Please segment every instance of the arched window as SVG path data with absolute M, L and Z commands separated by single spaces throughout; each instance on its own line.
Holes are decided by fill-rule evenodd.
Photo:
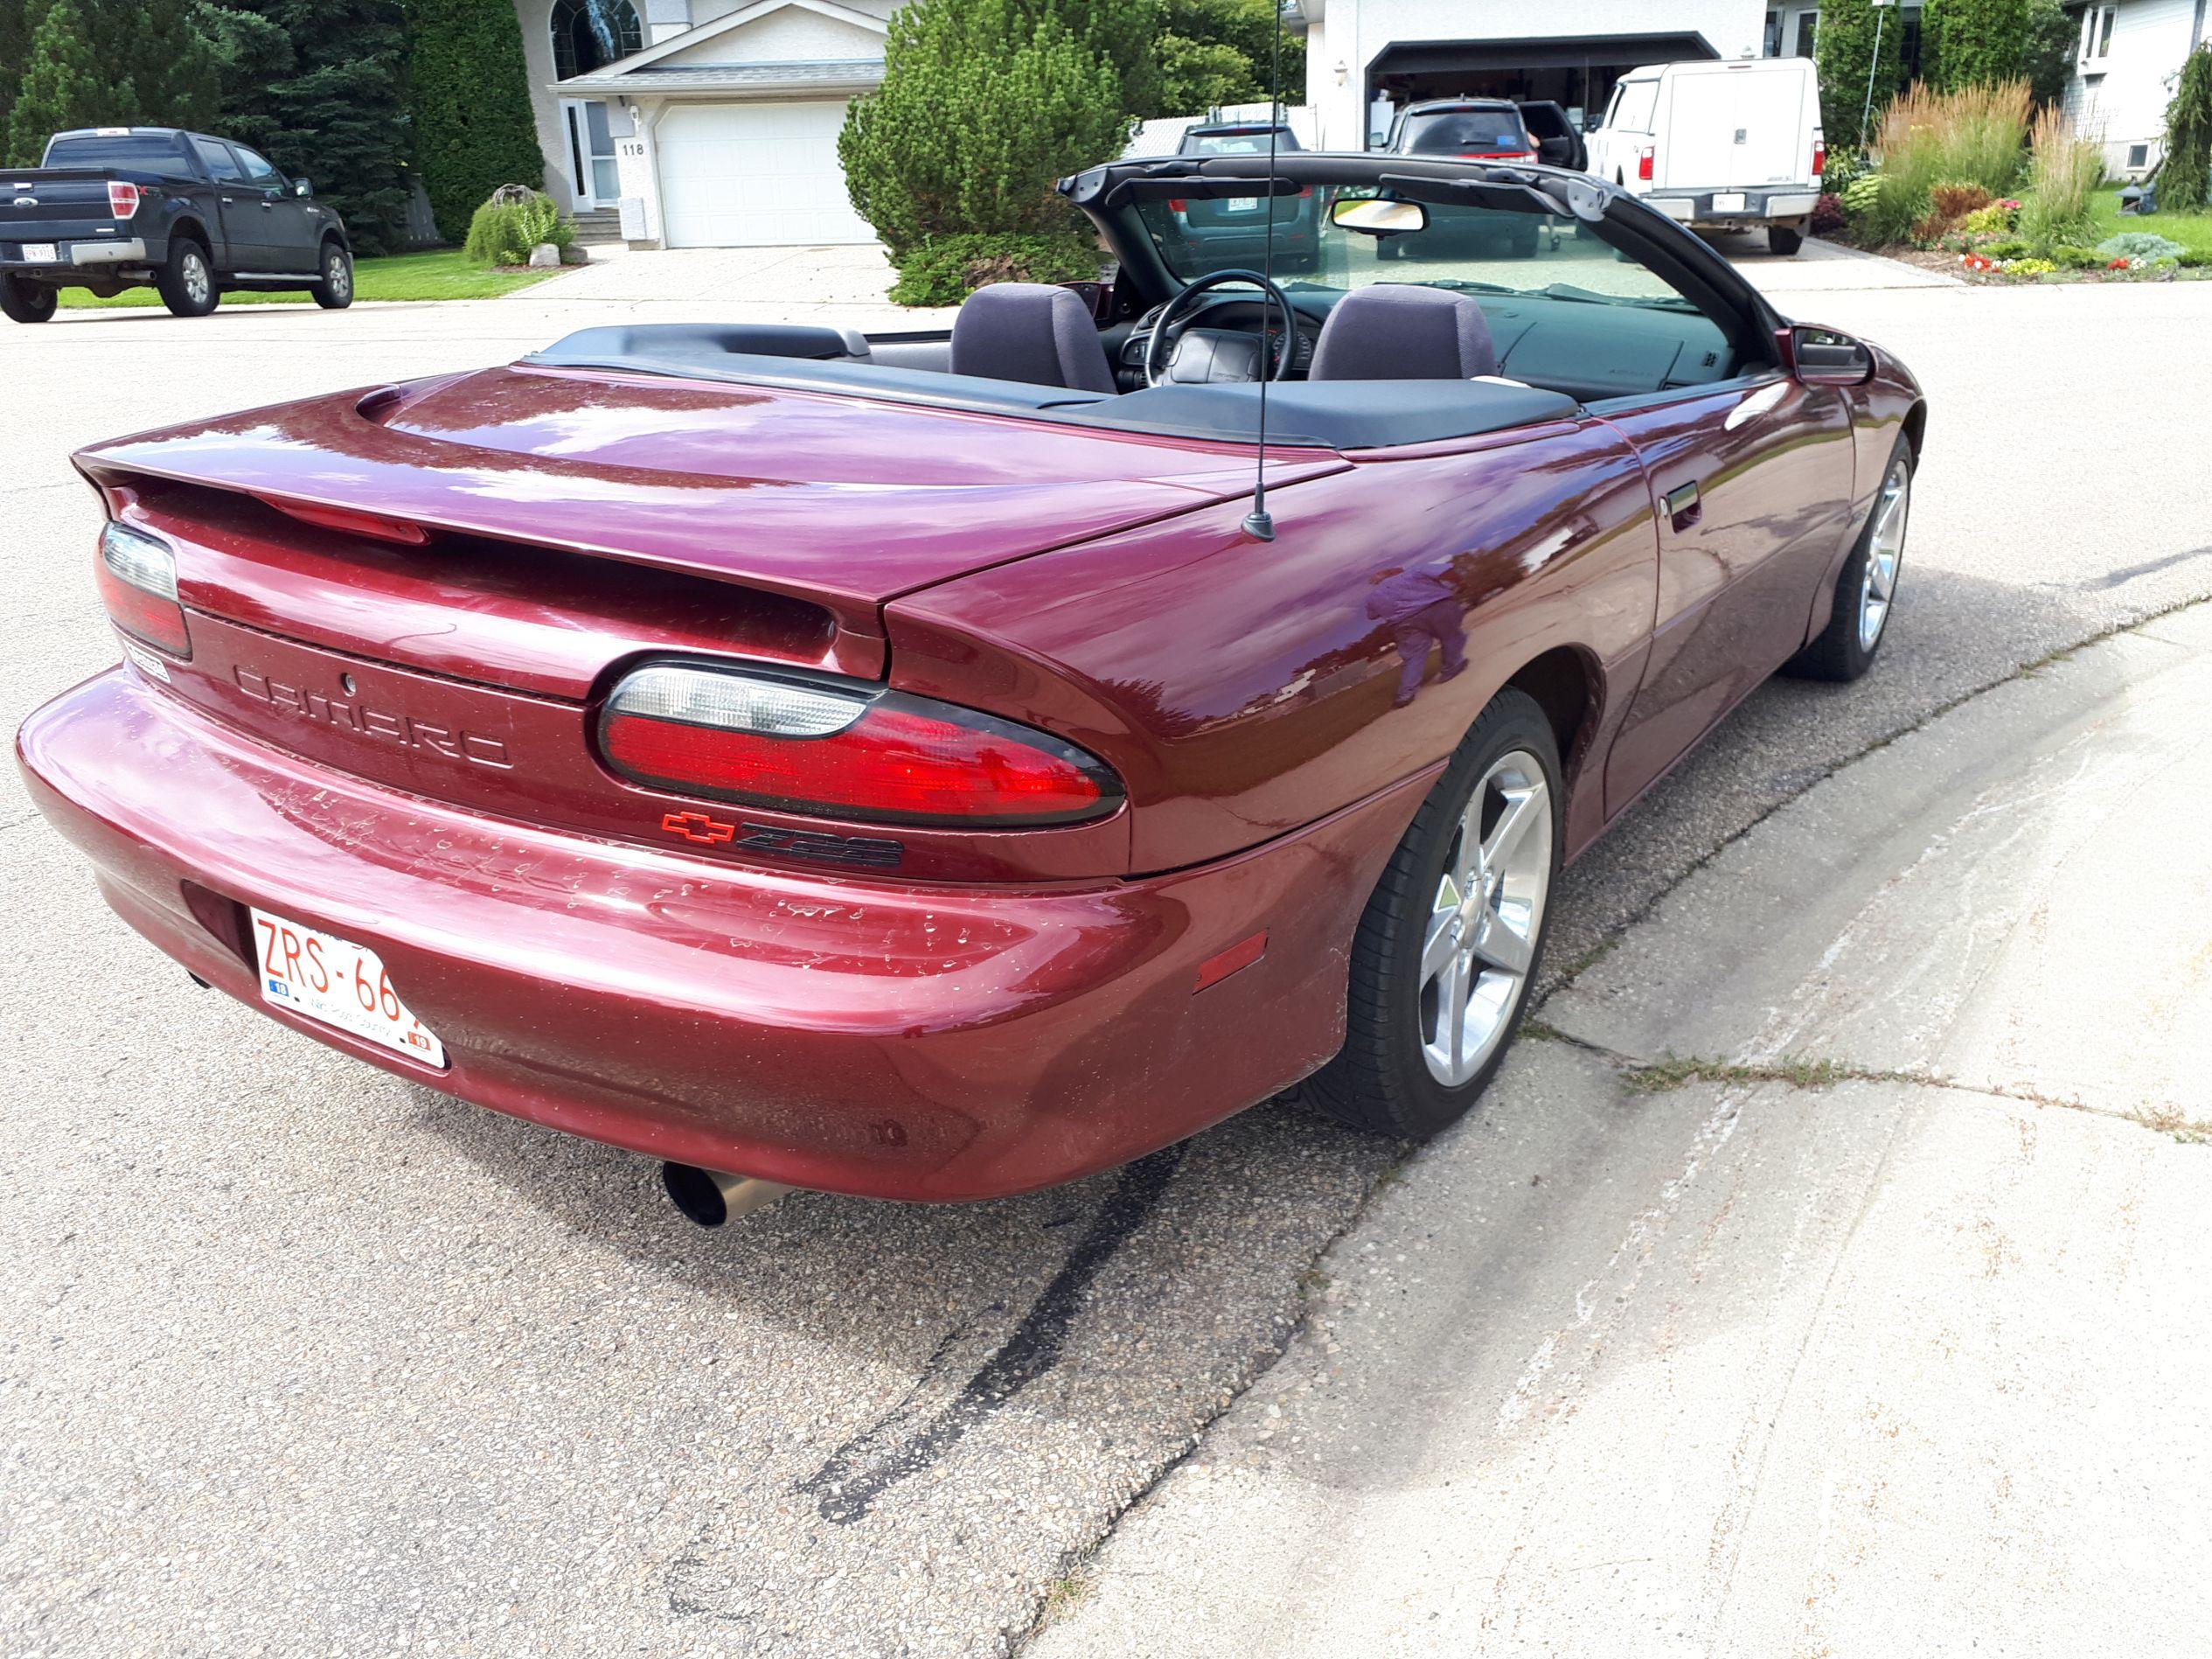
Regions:
M 560 80 L 590 73 L 643 48 L 643 33 L 637 12 L 629 0 L 556 0 L 551 10 L 550 29 L 556 76 Z

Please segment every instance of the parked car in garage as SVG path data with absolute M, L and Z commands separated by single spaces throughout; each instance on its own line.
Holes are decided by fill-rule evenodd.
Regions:
M 1634 69 L 1617 84 L 1601 122 L 1589 136 L 1589 169 L 1680 222 L 1701 231 L 1766 230 L 1773 253 L 1788 256 L 1798 251 L 1818 201 L 1826 158 L 1816 66 L 1809 59 L 1676 62 Z
M 1556 875 L 1777 669 L 1842 681 L 1868 671 L 1891 624 L 1927 408 L 1911 374 L 1877 346 L 1791 318 L 1680 223 L 1584 173 L 1447 156 L 1296 153 L 1156 157 L 1090 169 L 1060 185 L 1115 254 L 1115 287 L 988 286 L 936 338 L 787 326 L 628 324 L 588 329 L 512 365 L 347 391 L 91 445 L 75 457 L 106 518 L 90 562 L 126 659 L 33 713 L 17 738 L 31 801 L 92 862 L 108 903 L 205 984 L 407 1081 L 671 1161 L 670 1188 L 707 1218 L 753 1180 L 903 1200 L 970 1200 L 1068 1181 L 1174 1142 L 1297 1083 L 1344 1121 L 1394 1135 L 1431 1135 L 1468 1112 L 1500 1063 L 1538 981 Z M 1514 288 L 1372 259 L 1375 240 L 1427 235 L 1458 215 L 1587 226 L 1586 282 Z M 1172 230 L 1180 200 L 1325 194 L 1324 282 L 1273 283 Z
M 0 172 L 0 311 L 23 324 L 51 318 L 63 290 L 78 287 L 105 297 L 134 287 L 154 287 L 172 314 L 196 317 L 213 311 L 225 290 L 307 289 L 324 308 L 344 308 L 353 299 L 352 254 L 341 215 L 315 199 L 308 179 L 288 178 L 257 152 L 227 139 L 170 128 L 131 127 L 67 130 L 49 138 L 40 167 Z

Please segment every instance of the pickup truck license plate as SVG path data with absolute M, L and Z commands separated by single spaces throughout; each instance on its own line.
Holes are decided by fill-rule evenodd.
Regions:
M 420 1021 L 399 997 L 379 956 L 369 948 L 254 908 L 251 910 L 263 999 L 439 1068 L 448 1063 L 442 1042 Z
M 26 263 L 58 263 L 58 245 L 52 243 L 25 243 L 22 248 L 22 258 Z
M 1742 192 L 1716 192 L 1712 199 L 1712 211 L 1716 213 L 1733 213 L 1746 211 L 1746 196 Z

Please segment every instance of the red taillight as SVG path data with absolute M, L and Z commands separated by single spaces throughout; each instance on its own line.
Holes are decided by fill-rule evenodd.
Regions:
M 1297 196 L 1302 199 L 1311 198 L 1314 192 L 1312 186 L 1307 186 L 1300 189 Z
M 1167 202 L 1168 209 L 1174 213 L 1179 215 L 1186 213 L 1187 205 L 1186 199 L 1169 199 Z
M 1824 140 L 1815 137 L 1812 157 L 1812 177 L 1818 183 L 1825 178 L 1826 153 Z
M 112 217 L 128 221 L 135 216 L 140 205 L 141 192 L 137 185 L 123 181 L 111 180 L 106 184 Z
M 1638 166 L 1638 175 L 1639 181 L 1652 181 L 1654 176 L 1654 150 L 1649 146 L 1639 150 Z
M 185 616 L 178 597 L 174 556 L 167 544 L 143 532 L 111 522 L 103 528 L 96 575 L 103 603 L 114 622 L 126 632 L 179 658 L 190 659 L 191 646 Z
M 852 820 L 1004 827 L 1072 822 L 1111 812 L 1122 798 L 1120 784 L 1101 761 L 1054 736 L 978 713 L 900 693 L 674 665 L 654 665 L 630 674 L 609 697 L 599 730 L 607 763 L 634 780 L 677 791 Z
M 371 512 L 262 495 L 256 498 L 265 505 L 301 521 L 401 545 L 422 545 L 428 540 L 428 533 L 418 523 Z

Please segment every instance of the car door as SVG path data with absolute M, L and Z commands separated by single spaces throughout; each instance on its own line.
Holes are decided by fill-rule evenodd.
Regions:
M 309 200 L 292 194 L 289 181 L 261 155 L 235 143 L 232 147 L 245 173 L 247 182 L 258 199 L 265 251 L 261 269 L 286 273 L 313 272 L 316 268 L 321 222 Z
M 1844 393 L 1833 387 L 1805 386 L 1774 366 L 1647 399 L 1617 400 L 1598 410 L 1635 447 L 1647 471 L 1659 533 L 1659 586 L 1651 654 L 1607 764 L 1608 812 L 1621 810 L 1735 705 L 1801 649 L 1814 596 L 1855 527 L 1849 519 L 1854 469 L 1851 412 Z
M 263 256 L 259 240 L 261 234 L 258 197 L 247 184 L 244 171 L 226 143 L 195 134 L 191 140 L 195 155 L 213 186 L 214 206 L 219 223 L 209 227 L 219 244 L 209 251 L 219 273 L 261 268 Z

